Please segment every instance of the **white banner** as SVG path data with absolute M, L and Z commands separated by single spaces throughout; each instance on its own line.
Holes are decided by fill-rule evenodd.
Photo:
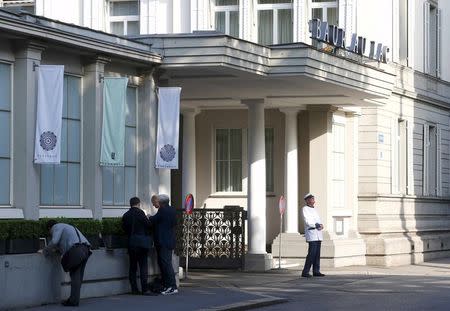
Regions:
M 36 124 L 35 145 L 34 162 L 41 164 L 60 164 L 61 142 L 61 135 L 63 100 L 64 66 L 56 65 L 41 65 L 37 67 L 38 83 L 38 90 Z
M 161 168 L 178 169 L 178 154 L 179 148 L 178 144 L 179 140 L 179 123 L 180 99 L 181 87 L 160 87 L 158 94 L 158 124 L 157 133 L 156 156 L 156 168 Z

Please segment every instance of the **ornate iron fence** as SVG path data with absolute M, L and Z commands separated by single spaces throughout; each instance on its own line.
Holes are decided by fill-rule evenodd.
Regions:
M 189 268 L 242 268 L 243 264 L 245 249 L 245 222 L 247 215 L 243 208 L 238 206 L 226 206 L 222 209 L 194 209 L 192 215 L 183 214 L 179 219 L 178 241 L 182 241 L 178 246 L 178 253 L 180 256 L 180 264 L 185 266 L 186 247 L 188 247 L 189 263 Z

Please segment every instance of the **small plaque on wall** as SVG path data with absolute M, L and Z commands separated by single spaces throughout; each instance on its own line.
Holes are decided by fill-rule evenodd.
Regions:
M 344 233 L 344 222 L 343 218 L 335 218 L 335 223 L 334 221 L 335 227 L 335 234 L 338 235 L 343 235 Z

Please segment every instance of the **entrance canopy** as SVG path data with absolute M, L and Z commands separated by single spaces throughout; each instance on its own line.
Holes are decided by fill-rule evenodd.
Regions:
M 302 43 L 273 46 L 263 46 L 217 33 L 205 33 L 140 36 L 135 39 L 152 45 L 152 49 L 163 56 L 161 80 L 168 79 L 170 86 L 183 86 L 182 101 L 184 106 L 196 108 L 225 108 L 242 106 L 240 100 L 250 98 L 265 98 L 268 106 L 277 107 L 291 107 L 324 104 L 338 106 L 351 106 L 355 107 L 379 105 L 377 99 L 387 98 L 391 95 L 395 78 L 394 72 L 388 65 L 375 62 L 366 63 L 327 53 Z

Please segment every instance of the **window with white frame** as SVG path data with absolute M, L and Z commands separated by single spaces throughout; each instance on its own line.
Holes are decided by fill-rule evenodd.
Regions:
M 137 174 L 136 166 L 137 158 L 137 116 L 136 112 L 137 104 L 137 89 L 134 87 L 128 87 L 127 90 L 126 113 L 125 132 L 125 167 L 114 167 L 104 166 L 102 173 L 103 184 L 102 182 L 103 192 L 102 197 L 103 205 L 110 206 L 123 206 L 127 205 L 130 198 L 136 196 L 137 184 L 136 186 Z
M 332 131 L 333 147 L 332 151 L 333 171 L 332 181 L 333 193 L 333 207 L 340 208 L 345 207 L 345 171 L 346 167 L 345 162 L 345 123 L 333 122 L 332 127 Z
M 11 105 L 12 99 L 11 88 L 12 86 L 11 65 L 3 63 L 0 63 L 0 205 L 10 205 L 10 182 L 11 160 Z
M 257 5 L 258 37 L 258 43 L 266 45 L 289 43 L 293 41 L 293 15 L 292 0 L 258 0 Z
M 239 37 L 239 0 L 215 0 L 213 8 L 214 12 L 214 19 L 215 29 L 218 31 L 234 37 Z
M 215 137 L 216 139 L 216 192 L 238 192 L 242 191 L 242 129 L 216 129 Z
M 440 174 L 438 169 L 440 161 L 439 149 L 438 142 L 440 136 L 436 125 L 424 124 L 424 153 L 423 166 L 424 164 L 423 173 L 424 173 L 423 180 L 423 194 L 430 196 L 436 196 L 438 193 L 438 174 Z
M 80 205 L 80 182 L 81 160 L 81 78 L 73 76 L 64 75 L 63 108 L 61 136 L 61 164 L 41 164 L 40 187 L 40 204 L 43 206 L 76 206 Z
M 398 168 L 397 166 L 398 173 L 397 180 L 399 193 L 403 194 L 407 194 L 407 121 L 400 119 L 398 122 L 398 129 L 397 127 L 398 133 L 397 137 L 398 149 L 398 156 L 397 154 Z
M 435 76 L 440 77 L 441 65 L 441 52 L 440 54 L 442 38 L 441 37 L 441 10 L 437 8 L 437 6 L 432 4 L 429 2 L 425 2 L 424 7 L 424 72 L 431 75 Z
M 266 128 L 265 131 L 265 144 L 266 166 L 266 191 L 269 192 L 274 192 L 274 158 L 273 160 L 274 154 L 274 129 L 272 128 Z
M 140 34 L 139 21 L 139 1 L 111 0 L 109 2 L 109 22 L 110 32 L 117 35 L 136 35 Z
M 241 129 L 216 129 L 215 136 L 215 145 L 216 149 L 215 156 L 215 174 L 216 184 L 215 186 L 216 192 L 242 192 L 242 164 L 243 152 L 242 147 L 244 131 Z M 265 145 L 266 167 L 266 192 L 274 192 L 274 128 L 265 128 Z
M 338 25 L 338 0 L 312 0 L 311 3 L 312 15 L 312 19 L 320 19 L 321 21 L 325 21 L 329 23 L 329 24 Z

